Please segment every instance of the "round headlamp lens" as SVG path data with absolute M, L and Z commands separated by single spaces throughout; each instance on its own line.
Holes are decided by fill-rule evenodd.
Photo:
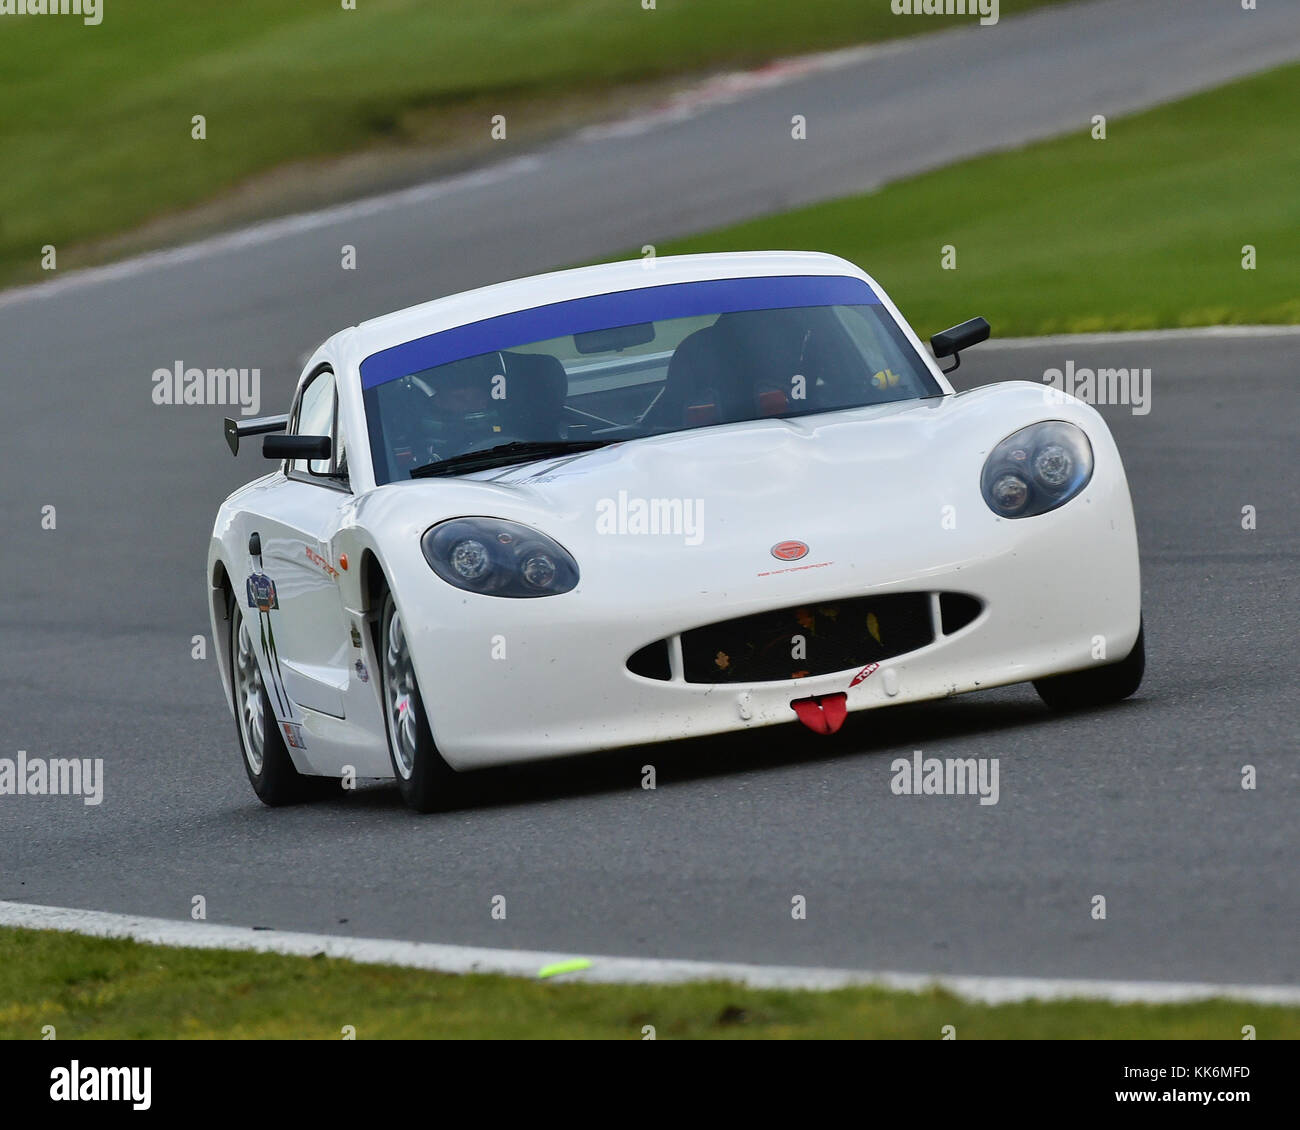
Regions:
M 995 480 L 990 491 L 992 501 L 996 509 L 1007 514 L 1013 514 L 1023 509 L 1029 499 L 1029 487 L 1023 478 L 1014 474 L 1004 474 Z
M 486 546 L 480 541 L 473 539 L 466 539 L 457 543 L 452 550 L 450 556 L 451 566 L 459 576 L 467 580 L 478 580 L 488 572 L 491 562 Z
M 544 553 L 537 553 L 528 557 L 523 563 L 521 569 L 521 574 L 526 582 L 536 588 L 546 588 L 553 584 L 557 573 L 557 567 L 554 561 Z
M 1064 488 L 1072 476 L 1074 464 L 1069 452 L 1059 443 L 1048 443 L 1038 449 L 1033 458 L 1033 473 L 1039 484 L 1051 491 L 1058 491 Z

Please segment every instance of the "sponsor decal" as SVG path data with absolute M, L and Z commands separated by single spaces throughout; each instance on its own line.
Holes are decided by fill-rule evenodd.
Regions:
M 759 572 L 756 576 L 760 578 L 765 577 L 822 568 L 835 564 L 833 561 L 822 561 L 824 562 L 793 566 L 783 569 L 770 570 Z
M 355 625 L 350 625 L 350 634 L 352 646 L 359 649 L 362 647 L 362 637 L 360 632 Z
M 332 564 L 325 557 L 308 547 L 304 547 L 306 556 L 311 562 L 317 566 L 333 580 L 337 581 L 339 574 Z
M 303 750 L 307 748 L 300 724 L 290 721 L 282 721 L 281 726 L 284 737 L 288 745 L 294 748 Z
M 248 606 L 258 612 L 261 646 L 275 697 L 275 704 L 280 715 L 292 718 L 292 707 L 284 685 L 274 636 L 271 612 L 279 608 L 275 583 L 268 575 L 254 572 L 247 579 L 246 590 Z
M 793 561 L 801 559 L 807 555 L 809 548 L 805 543 L 795 540 L 787 540 L 776 544 L 771 548 L 770 552 L 773 557 L 781 561 Z
M 864 681 L 877 671 L 880 665 L 877 663 L 870 663 L 860 670 L 854 677 L 848 686 L 853 687 Z
M 362 683 L 368 683 L 369 679 L 369 675 L 365 663 L 361 660 L 357 660 L 354 665 L 354 669 L 358 677 Z
M 273 609 L 278 609 L 278 600 L 274 582 L 266 574 L 254 573 L 249 576 L 247 583 L 247 591 L 248 607 L 257 609 L 260 613 L 268 613 Z

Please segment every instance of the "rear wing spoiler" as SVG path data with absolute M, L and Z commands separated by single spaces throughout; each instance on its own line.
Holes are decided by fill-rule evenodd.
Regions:
M 285 431 L 288 423 L 288 414 L 281 415 L 239 420 L 228 418 L 224 419 L 224 432 L 226 441 L 233 455 L 237 456 L 241 437 Z

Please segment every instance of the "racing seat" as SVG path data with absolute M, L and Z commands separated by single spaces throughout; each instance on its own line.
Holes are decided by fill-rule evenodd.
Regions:
M 568 377 L 563 365 L 555 356 L 544 354 L 503 352 L 499 355 L 506 380 L 506 395 L 501 407 L 505 429 L 516 438 L 527 441 L 546 441 L 564 439 L 564 408 L 568 393 Z
M 805 397 L 812 397 L 817 378 L 817 361 L 810 346 L 814 338 L 809 310 L 779 310 L 736 311 L 719 316 L 714 325 L 683 340 L 670 364 L 666 390 L 660 401 L 667 416 L 682 411 L 679 400 L 669 400 L 674 393 L 689 392 L 684 414 L 674 418 L 693 425 L 691 403 L 712 400 L 719 408 L 719 418 L 710 422 L 777 416 L 806 407 L 794 399 L 794 375 L 805 377 Z
M 648 430 L 703 426 L 736 418 L 739 399 L 739 380 L 725 341 L 715 325 L 693 332 L 680 342 L 670 360 L 663 390 L 641 421 Z

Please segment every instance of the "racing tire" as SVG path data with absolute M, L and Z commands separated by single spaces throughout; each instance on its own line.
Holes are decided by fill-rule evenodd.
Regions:
M 391 593 L 385 592 L 382 604 L 380 639 L 381 689 L 390 762 L 400 793 L 406 805 L 417 812 L 429 813 L 446 807 L 456 774 L 446 763 L 436 747 L 423 703 L 401 620 Z
M 1033 686 L 1043 701 L 1050 709 L 1062 712 L 1086 709 L 1116 703 L 1134 694 L 1141 683 L 1145 668 L 1144 628 L 1140 622 L 1139 632 L 1130 653 L 1118 662 L 1084 670 L 1035 680 Z
M 329 779 L 305 776 L 296 769 L 284 741 L 266 689 L 243 607 L 233 598 L 229 606 L 230 677 L 242 762 L 255 793 L 264 804 L 274 807 L 301 802 L 322 794 L 333 783 Z

